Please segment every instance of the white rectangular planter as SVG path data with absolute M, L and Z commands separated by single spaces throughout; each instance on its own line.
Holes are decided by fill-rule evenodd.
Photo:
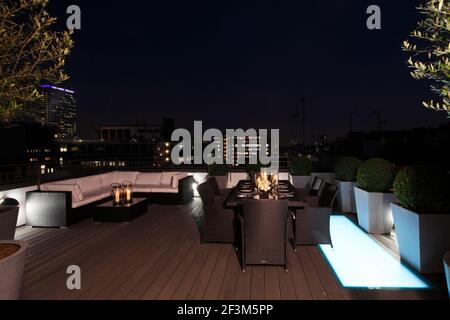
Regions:
M 418 214 L 393 203 L 392 206 L 397 235 L 398 242 L 402 259 L 421 273 L 444 273 L 442 261 L 446 252 L 450 251 L 450 215 L 436 214 Z
M 343 213 L 356 213 L 356 206 L 354 188 L 356 186 L 356 182 L 348 182 L 336 180 L 336 185 L 339 191 L 337 199 L 339 211 Z
M 305 188 L 309 185 L 310 186 L 312 182 L 312 177 L 311 175 L 307 176 L 295 176 L 291 175 L 292 179 L 293 186 L 296 188 L 301 189 L 307 189 Z
M 370 193 L 356 187 L 354 189 L 359 225 L 367 232 L 373 234 L 390 234 L 393 226 L 393 218 L 392 214 L 391 203 L 395 203 L 396 198 L 394 194 L 390 193 Z
M 20 296 L 20 292 L 21 288 L 23 273 L 26 257 L 27 248 L 27 244 L 22 241 L 4 241 L 1 243 L 11 244 L 19 246 L 20 248 L 18 251 L 10 256 L 0 260 L 0 300 L 18 300 Z

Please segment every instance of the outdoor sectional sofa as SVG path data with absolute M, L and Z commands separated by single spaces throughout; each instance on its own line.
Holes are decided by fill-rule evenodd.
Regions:
M 166 204 L 183 204 L 189 201 L 194 197 L 193 178 L 184 173 L 178 172 L 160 172 L 114 171 L 106 173 L 75 179 L 53 182 L 41 185 L 40 191 L 31 192 L 27 193 L 26 217 L 28 226 L 37 227 L 68 227 L 92 216 L 92 211 L 95 206 L 103 202 L 109 201 L 111 197 L 112 184 L 116 183 L 131 182 L 136 197 L 148 198 L 151 203 Z

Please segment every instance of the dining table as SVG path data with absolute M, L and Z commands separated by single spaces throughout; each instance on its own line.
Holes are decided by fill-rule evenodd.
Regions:
M 225 202 L 225 207 L 232 208 L 240 208 L 243 204 L 244 200 L 249 199 L 262 199 L 266 198 L 263 193 L 257 190 L 255 185 L 252 181 L 242 180 L 237 185 L 230 193 Z M 278 182 L 278 186 L 273 189 L 269 194 L 269 199 L 278 200 L 288 200 L 290 209 L 304 209 L 307 203 L 303 197 L 290 182 L 282 180 Z

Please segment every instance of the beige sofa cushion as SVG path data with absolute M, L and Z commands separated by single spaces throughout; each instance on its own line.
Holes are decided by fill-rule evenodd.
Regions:
M 139 173 L 136 179 L 136 185 L 161 185 L 162 175 L 161 173 Z
M 93 176 L 77 179 L 77 182 L 80 187 L 82 192 L 84 196 L 89 195 L 89 196 L 94 195 L 100 195 L 102 194 L 103 184 L 102 179 L 97 175 L 98 176 Z
M 162 175 L 161 184 L 164 185 L 172 185 L 172 180 L 175 174 L 177 173 L 171 172 L 163 172 Z
M 100 177 L 102 180 L 102 184 L 103 190 L 108 189 L 108 190 L 111 189 L 111 185 L 115 183 L 118 183 L 117 174 L 118 174 L 117 171 L 112 172 L 106 173 L 100 175 Z
M 139 174 L 139 172 L 118 172 L 117 175 L 117 183 L 130 182 L 134 185 L 135 183 L 136 185 L 136 179 Z
M 82 193 L 81 188 L 76 184 L 69 185 L 57 184 L 47 184 L 46 187 L 46 191 L 53 192 L 71 192 L 72 196 L 72 203 L 76 203 L 82 201 L 83 201 L 84 197 Z
M 93 203 L 102 200 L 102 196 L 101 195 L 95 196 L 96 195 L 92 195 L 87 197 L 86 198 L 85 196 L 83 200 L 72 204 L 72 208 L 74 209 Z
M 162 185 L 158 187 L 154 187 L 150 189 L 151 193 L 174 193 L 174 194 L 178 193 L 178 189 L 175 189 L 170 186 L 172 185 Z

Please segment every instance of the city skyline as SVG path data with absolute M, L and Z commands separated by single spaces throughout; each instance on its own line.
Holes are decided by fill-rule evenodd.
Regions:
M 369 131 L 378 129 L 379 120 L 373 111 L 378 110 L 387 130 L 434 126 L 447 122 L 446 115 L 424 109 L 421 102 L 431 97 L 428 83 L 411 80 L 406 63 L 408 56 L 400 48 L 421 17 L 416 8 L 418 1 L 378 1 L 382 14 L 382 30 L 368 30 L 366 26 L 368 1 L 339 4 L 328 1 L 305 1 L 295 4 L 276 4 L 265 2 L 237 6 L 232 2 L 225 5 L 200 2 L 194 7 L 181 3 L 174 5 L 140 3 L 140 8 L 94 2 L 71 1 L 82 9 L 82 29 L 75 32 L 76 47 L 67 62 L 67 70 L 72 77 L 64 86 L 76 88 L 79 96 L 80 134 L 87 137 L 96 136 L 92 128 L 105 124 L 146 122 L 151 123 L 166 117 L 176 118 L 178 127 L 186 127 L 195 120 L 201 120 L 213 128 L 245 128 L 253 127 L 278 128 L 282 130 L 282 140 L 300 139 L 300 118 L 292 116 L 302 112 L 299 99 L 306 98 L 307 140 L 311 142 L 315 136 L 326 134 L 332 139 L 348 133 L 348 112 L 359 110 L 353 120 L 353 131 Z M 65 23 L 68 0 L 50 3 L 51 13 L 58 17 L 60 24 Z M 402 16 L 402 23 L 398 23 L 397 16 Z

